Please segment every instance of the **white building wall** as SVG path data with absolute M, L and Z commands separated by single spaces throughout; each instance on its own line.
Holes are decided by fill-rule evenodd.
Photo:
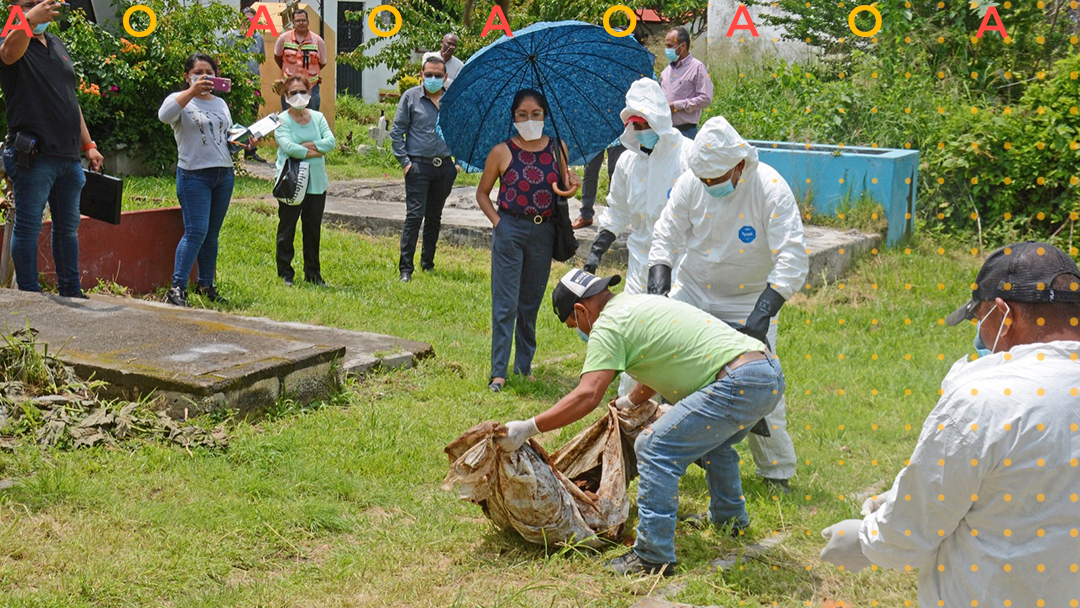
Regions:
M 784 41 L 779 28 L 764 25 L 760 15 L 778 13 L 779 9 L 771 7 L 747 6 L 748 11 L 758 32 L 758 37 L 754 38 L 748 30 L 736 30 L 729 39 L 725 35 L 733 22 L 740 3 L 736 0 L 711 0 L 708 9 L 707 43 L 710 60 L 714 62 L 740 54 L 745 58 L 758 59 L 768 55 L 775 55 L 790 62 L 804 60 L 813 53 L 812 47 L 798 41 Z M 740 21 L 745 23 L 745 17 Z

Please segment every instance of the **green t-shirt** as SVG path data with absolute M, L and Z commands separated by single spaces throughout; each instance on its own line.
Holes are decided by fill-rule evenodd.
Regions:
M 605 370 L 624 371 L 636 380 L 658 391 L 667 401 L 674 403 L 710 384 L 723 366 L 745 352 L 765 349 L 764 344 L 735 330 L 726 323 L 691 305 L 660 296 L 620 294 L 609 301 L 590 332 L 586 357 L 582 373 Z

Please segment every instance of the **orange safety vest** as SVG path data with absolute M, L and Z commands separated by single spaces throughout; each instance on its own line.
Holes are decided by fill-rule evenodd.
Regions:
M 283 45 L 283 71 L 286 76 L 297 75 L 307 75 L 308 79 L 312 84 L 316 84 L 320 79 L 319 75 L 321 68 L 319 58 L 319 48 L 314 39 L 313 35 L 309 30 L 308 37 L 304 40 L 298 42 L 294 30 L 290 30 L 282 36 L 287 36 Z

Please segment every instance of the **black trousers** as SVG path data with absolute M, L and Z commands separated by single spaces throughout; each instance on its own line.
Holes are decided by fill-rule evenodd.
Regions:
M 276 238 L 276 256 L 278 276 L 291 281 L 295 278 L 292 263 L 294 255 L 294 244 L 297 221 L 302 220 L 302 243 L 305 280 L 317 282 L 322 280 L 319 256 L 322 218 L 325 206 L 326 194 L 315 194 L 307 193 L 301 205 L 292 206 L 279 203 L 278 215 L 279 219 Z
M 399 272 L 410 273 L 414 271 L 414 260 L 417 241 L 423 226 L 423 235 L 420 265 L 422 269 L 429 270 L 433 268 L 436 248 L 441 226 L 441 219 L 445 203 L 451 191 L 457 175 L 455 165 L 448 161 L 437 167 L 426 163 L 414 161 L 405 178 L 406 198 L 406 213 L 400 245 Z

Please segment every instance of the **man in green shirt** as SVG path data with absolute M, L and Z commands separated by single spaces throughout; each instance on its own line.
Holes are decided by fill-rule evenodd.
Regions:
M 697 461 L 706 471 L 710 495 L 709 520 L 716 525 L 731 525 L 736 531 L 750 525 L 742 495 L 738 455 L 734 448 L 755 423 L 775 408 L 786 386 L 779 362 L 766 352 L 765 345 L 691 305 L 655 295 L 613 294 L 608 288 L 621 280 L 617 275 L 602 279 L 582 270 L 570 270 L 551 294 L 556 315 L 570 328 L 576 329 L 589 346 L 578 386 L 554 406 L 530 420 L 507 422 L 507 436 L 497 440 L 502 450 L 515 451 L 533 435 L 560 428 L 581 419 L 598 406 L 614 377 L 624 371 L 638 382 L 629 395 L 614 400 L 614 406 L 621 409 L 642 403 L 659 393 L 674 407 L 641 433 L 634 444 L 640 478 L 638 496 L 639 522 L 634 550 L 608 563 L 609 568 L 621 574 L 662 573 L 667 577 L 675 572 L 674 533 L 677 521 L 678 483 L 690 463 Z

